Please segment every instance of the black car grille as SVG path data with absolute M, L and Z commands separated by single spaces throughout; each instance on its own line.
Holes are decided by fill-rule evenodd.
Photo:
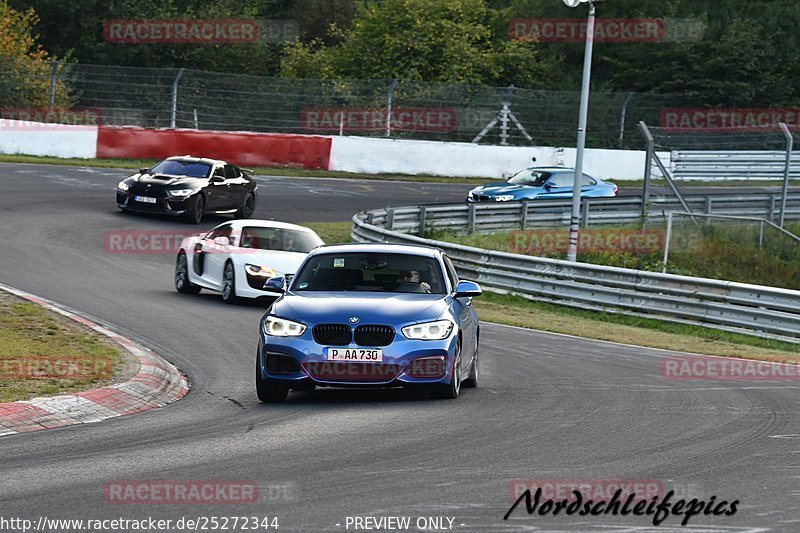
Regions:
M 490 199 L 491 198 L 487 195 L 479 195 L 475 197 L 478 201 L 489 201 Z
M 308 375 L 317 381 L 338 382 L 385 382 L 392 381 L 403 369 L 402 365 L 392 364 L 349 362 L 311 362 L 305 363 L 304 367 Z
M 344 324 L 319 324 L 312 329 L 315 342 L 322 345 L 343 346 L 348 345 L 352 342 L 352 333 L 350 327 Z
M 386 346 L 392 343 L 395 335 L 395 331 L 391 326 L 379 325 L 362 325 L 355 329 L 354 339 L 356 344 L 363 346 L 377 347 L 378 346 Z
M 300 372 L 301 368 L 298 362 L 294 358 L 283 355 L 273 354 L 267 353 L 266 366 L 268 371 L 275 373 L 279 373 L 292 374 Z

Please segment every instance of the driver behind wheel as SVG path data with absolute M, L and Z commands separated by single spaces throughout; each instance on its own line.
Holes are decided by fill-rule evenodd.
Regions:
M 431 289 L 430 285 L 426 281 L 421 281 L 421 277 L 419 271 L 415 270 L 401 270 L 398 280 L 398 286 L 405 284 L 415 284 L 419 286 L 424 293 L 430 293 Z

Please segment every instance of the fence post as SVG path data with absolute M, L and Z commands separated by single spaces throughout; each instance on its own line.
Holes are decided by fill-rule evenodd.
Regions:
M 784 134 L 787 143 L 786 148 L 786 156 L 784 174 L 784 178 L 781 196 L 781 200 L 779 220 L 779 227 L 783 228 L 784 226 L 785 211 L 788 191 L 788 185 L 790 173 L 791 162 L 791 158 L 793 147 L 793 137 L 788 127 L 785 123 L 782 122 L 778 124 Z
M 178 83 L 182 76 L 185 68 L 179 68 L 172 86 L 172 93 L 171 116 L 171 120 L 170 124 L 172 129 L 176 129 L 176 120 L 177 98 Z
M 528 200 L 521 201 L 521 207 L 522 211 L 521 216 L 521 227 L 522 231 L 527 230 L 528 214 Z
M 52 73 L 51 78 L 50 90 L 49 105 L 49 112 L 52 112 L 54 110 L 55 98 L 55 93 L 56 83 L 59 61 L 54 61 Z
M 419 222 L 418 235 L 423 238 L 426 228 L 427 208 L 426 206 L 420 206 L 419 218 Z
M 392 99 L 393 94 L 399 82 L 398 78 L 393 78 L 387 90 L 387 102 L 386 125 L 386 136 L 390 138 L 391 132 L 391 121 Z
M 712 213 L 713 205 L 713 197 L 709 195 L 710 196 L 706 196 L 705 203 L 705 212 L 706 214 L 710 214 Z
M 662 273 L 666 273 L 667 266 L 669 254 L 669 250 L 672 230 L 673 214 L 672 210 L 666 214 L 668 217 L 667 222 L 667 226 L 665 238 L 664 253 L 663 262 Z
M 476 207 L 474 203 L 468 204 L 468 221 L 467 230 L 468 234 L 474 233 L 476 218 Z
M 771 192 L 770 197 L 769 216 L 769 220 L 774 223 L 775 205 L 775 194 Z
M 643 222 L 646 221 L 650 191 L 650 185 L 652 170 L 652 160 L 654 156 L 654 139 L 651 133 L 647 127 L 644 121 L 639 121 L 639 128 L 646 141 L 646 156 L 642 192 L 641 218 Z
M 582 228 L 586 228 L 588 225 L 589 215 L 590 203 L 590 199 L 584 199 L 583 201 L 581 225 Z
M 389 230 L 394 230 L 393 225 L 395 212 L 394 209 L 389 208 L 391 209 L 387 209 L 386 222 L 386 228 Z

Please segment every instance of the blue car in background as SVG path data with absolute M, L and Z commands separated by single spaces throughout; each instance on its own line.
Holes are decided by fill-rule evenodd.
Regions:
M 571 168 L 557 167 L 532 167 L 517 173 L 506 181 L 487 184 L 471 190 L 466 200 L 468 202 L 498 202 L 542 199 L 540 200 L 572 198 L 575 170 Z M 581 189 L 581 196 L 591 198 L 616 196 L 618 188 L 615 184 L 594 178 L 584 173 Z
M 390 244 L 349 244 L 318 247 L 311 251 L 286 289 L 284 278 L 270 278 L 264 288 L 281 294 L 261 319 L 256 362 L 256 390 L 259 400 L 270 403 L 283 402 L 291 389 L 313 389 L 318 386 L 349 387 L 421 387 L 431 390 L 437 397 L 456 398 L 462 387 L 476 387 L 478 382 L 478 349 L 480 325 L 471 300 L 482 292 L 477 283 L 459 279 L 451 260 L 440 250 L 428 247 Z

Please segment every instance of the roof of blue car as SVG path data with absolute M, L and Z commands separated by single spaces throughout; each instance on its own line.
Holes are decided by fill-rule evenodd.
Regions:
M 313 250 L 311 254 L 328 253 L 357 253 L 362 252 L 396 253 L 434 257 L 438 249 L 432 247 L 426 246 L 407 244 L 377 243 L 351 243 L 347 244 L 338 244 L 321 246 Z

